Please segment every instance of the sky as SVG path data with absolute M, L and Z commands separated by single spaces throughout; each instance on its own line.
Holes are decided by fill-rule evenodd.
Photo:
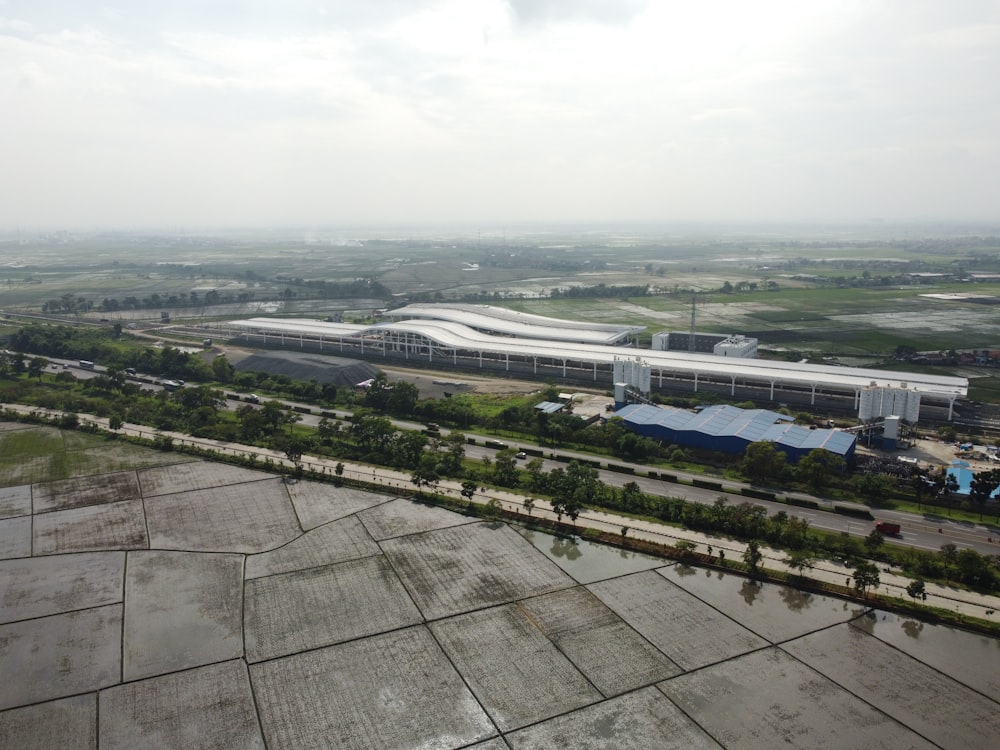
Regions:
M 522 222 L 752 222 L 997 221 L 1000 215 L 1000 3 L 993 0 L 378 0 L 0 0 L 0 227 L 92 228 L 309 227 L 454 223 L 508 226 Z

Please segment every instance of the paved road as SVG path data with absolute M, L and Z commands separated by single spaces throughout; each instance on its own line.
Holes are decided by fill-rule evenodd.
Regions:
M 578 525 L 618 534 L 626 525 L 630 536 L 660 543 L 672 544 L 681 539 L 692 541 L 698 546 L 698 551 L 707 552 L 710 545 L 715 556 L 722 550 L 728 560 L 740 561 L 746 548 L 745 543 L 725 538 L 623 517 L 601 511 L 587 511 L 578 518 Z M 408 473 L 361 464 L 345 463 L 337 460 L 304 457 L 304 463 L 308 469 L 333 476 L 337 463 L 343 465 L 343 476 L 347 479 L 369 483 L 375 489 L 383 487 L 405 492 L 414 489 Z M 985 619 L 1000 622 L 1000 598 L 927 583 L 927 604 Z M 237 455 L 255 454 L 261 460 L 269 457 L 274 464 L 292 469 L 293 465 L 277 451 L 234 443 L 196 438 L 179 433 L 158 431 L 143 425 L 125 424 L 121 433 L 148 438 L 158 434 L 168 436 L 177 442 Z M 852 570 L 834 562 L 824 561 L 809 572 L 808 577 L 836 584 L 844 585 Z M 473 500 L 483 503 L 492 498 L 498 499 L 506 510 L 522 513 L 524 497 L 513 493 L 490 489 L 477 495 Z M 911 580 L 885 569 L 881 574 L 880 593 L 905 598 L 905 587 Z M 764 566 L 770 569 L 793 572 L 784 562 L 785 552 L 762 547 Z M 435 487 L 435 492 L 461 498 L 461 482 L 448 480 Z M 532 513 L 537 516 L 555 517 L 550 504 L 543 500 L 536 500 Z M 107 420 L 89 415 L 80 415 L 81 421 L 92 423 L 103 429 L 108 429 Z M 10 409 L 23 413 L 47 411 L 18 405 L 6 405 Z
M 611 486 L 619 487 L 634 480 L 646 494 L 678 497 L 690 502 L 713 504 L 720 495 L 725 495 L 731 503 L 751 502 L 765 508 L 769 515 L 784 512 L 807 520 L 812 527 L 864 538 L 874 529 L 874 523 L 833 513 L 831 500 L 802 493 L 777 493 L 814 501 L 824 510 L 812 510 L 764 500 L 748 498 L 738 492 L 749 484 L 719 479 L 725 487 L 735 491 L 728 493 L 691 486 L 690 481 L 695 478 L 706 479 L 701 475 L 672 469 L 668 472 L 686 484 L 682 484 L 644 477 L 649 467 L 613 459 L 614 464 L 633 467 L 637 475 L 599 469 L 600 480 Z M 895 543 L 935 552 L 950 542 L 960 549 L 971 548 L 982 554 L 1000 554 L 1000 527 L 988 523 L 972 524 L 932 514 L 920 515 L 896 511 L 874 510 L 876 518 L 900 523 L 902 535 L 890 541 Z M 286 407 L 299 409 L 302 424 L 314 427 L 319 424 L 321 407 L 289 400 L 280 400 Z M 71 372 L 78 378 L 90 378 L 106 370 L 98 364 L 93 370 L 79 368 L 77 360 L 50 359 L 54 368 L 61 370 L 64 364 L 69 364 Z M 468 445 L 465 452 L 468 457 L 478 459 L 495 456 L 496 450 L 479 445 Z M 561 448 L 546 449 L 546 453 L 593 461 L 594 455 Z M 397 429 L 422 430 L 424 423 L 394 419 Z M 351 412 L 340 409 L 323 409 L 327 413 L 344 420 L 351 416 Z M 247 402 L 227 398 L 225 408 L 234 410 Z M 546 471 L 566 464 L 546 458 L 543 465 Z M 469 437 L 481 442 L 496 437 L 463 431 Z M 509 440 L 510 447 L 536 449 L 536 445 Z M 154 383 L 138 383 L 142 388 L 159 390 L 160 386 Z M 450 430 L 444 429 L 441 434 L 446 436 Z

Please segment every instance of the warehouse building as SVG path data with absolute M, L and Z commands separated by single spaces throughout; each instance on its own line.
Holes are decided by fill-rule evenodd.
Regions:
M 856 438 L 849 433 L 833 429 L 811 429 L 793 424 L 793 418 L 776 412 L 759 409 L 746 410 L 730 405 L 711 405 L 695 411 L 642 404 L 630 404 L 619 409 L 614 415 L 622 418 L 627 428 L 639 435 L 655 440 L 680 446 L 733 454 L 743 454 L 750 443 L 762 441 L 772 442 L 793 464 L 813 450 L 819 448 L 838 455 L 848 462 L 853 459 L 856 447 Z

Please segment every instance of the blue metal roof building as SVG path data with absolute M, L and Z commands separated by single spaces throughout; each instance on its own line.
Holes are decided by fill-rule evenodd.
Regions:
M 705 407 L 695 412 L 677 408 L 635 404 L 630 404 L 616 411 L 614 416 L 621 417 L 629 429 L 642 436 L 683 446 L 732 453 L 744 453 L 749 443 L 761 441 L 773 442 L 794 463 L 814 449 L 820 448 L 839 455 L 847 462 L 853 458 L 856 446 L 856 437 L 840 430 L 806 428 L 793 424 L 793 418 L 773 411 L 759 409 L 747 410 L 728 405 L 716 405 Z

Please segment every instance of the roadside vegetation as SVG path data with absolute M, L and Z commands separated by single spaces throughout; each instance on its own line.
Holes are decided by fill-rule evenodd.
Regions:
M 1000 585 L 1000 559 L 947 545 L 936 553 L 895 546 L 874 531 L 866 540 L 810 529 L 807 522 L 784 511 L 771 516 L 751 498 L 779 499 L 776 488 L 871 500 L 911 493 L 921 502 L 951 503 L 955 488 L 945 478 L 917 476 L 904 483 L 870 475 L 850 476 L 840 459 L 824 451 L 813 451 L 792 468 L 771 443 L 753 443 L 743 457 L 696 456 L 676 446 L 663 446 L 632 434 L 615 418 L 602 425 L 589 425 L 572 413 L 548 415 L 536 412 L 530 405 L 539 398 L 555 399 L 555 394 L 507 399 L 459 394 L 450 398 L 420 400 L 416 386 L 381 375 L 364 391 L 300 383 L 278 376 L 236 375 L 222 356 L 207 364 L 198 356 L 169 348 L 142 348 L 111 331 L 96 332 L 49 326 L 30 326 L 12 341 L 12 346 L 39 350 L 34 356 L 0 355 L 0 400 L 62 411 L 61 428 L 76 429 L 78 412 L 108 418 L 113 431 L 128 422 L 200 437 L 276 449 L 300 468 L 303 454 L 382 465 L 410 472 L 415 489 L 432 493 L 441 479 L 461 480 L 471 501 L 478 487 L 493 486 L 525 493 L 525 510 L 536 496 L 550 499 L 558 519 L 575 523 L 585 508 L 598 508 L 787 550 L 803 571 L 815 558 L 831 558 L 857 565 L 866 558 L 892 564 L 918 580 L 960 583 L 988 593 Z M 744 488 L 749 500 L 734 504 L 722 497 L 710 506 L 643 492 L 635 481 L 615 488 L 598 479 L 597 461 L 573 460 L 549 471 L 543 470 L 542 453 L 565 447 L 596 450 L 601 456 L 649 465 L 648 475 L 678 481 L 662 468 L 674 461 L 685 467 L 701 459 L 720 464 L 727 476 L 752 482 L 761 489 Z M 321 401 L 320 413 L 338 407 L 351 411 L 347 420 L 327 411 L 314 429 L 300 424 L 302 414 L 273 399 L 225 408 L 237 395 L 225 390 L 232 385 L 265 386 L 275 395 Z M 483 430 L 539 445 L 523 458 L 497 440 L 494 457 L 472 462 L 464 456 L 468 440 L 460 428 Z M 159 375 L 200 375 L 213 383 L 175 390 L 142 390 L 123 370 L 131 362 Z M 81 382 L 65 371 L 53 372 L 41 353 L 64 357 L 100 357 L 112 363 L 106 372 Z M 1000 486 L 1000 471 L 977 474 L 968 502 L 982 511 L 991 492 Z M 397 429 L 390 417 L 425 420 L 432 427 L 417 431 Z M 864 568 L 853 579 L 865 592 L 872 584 Z M 693 480 L 702 487 L 724 489 L 720 481 Z M 438 423 L 454 429 L 442 436 Z

